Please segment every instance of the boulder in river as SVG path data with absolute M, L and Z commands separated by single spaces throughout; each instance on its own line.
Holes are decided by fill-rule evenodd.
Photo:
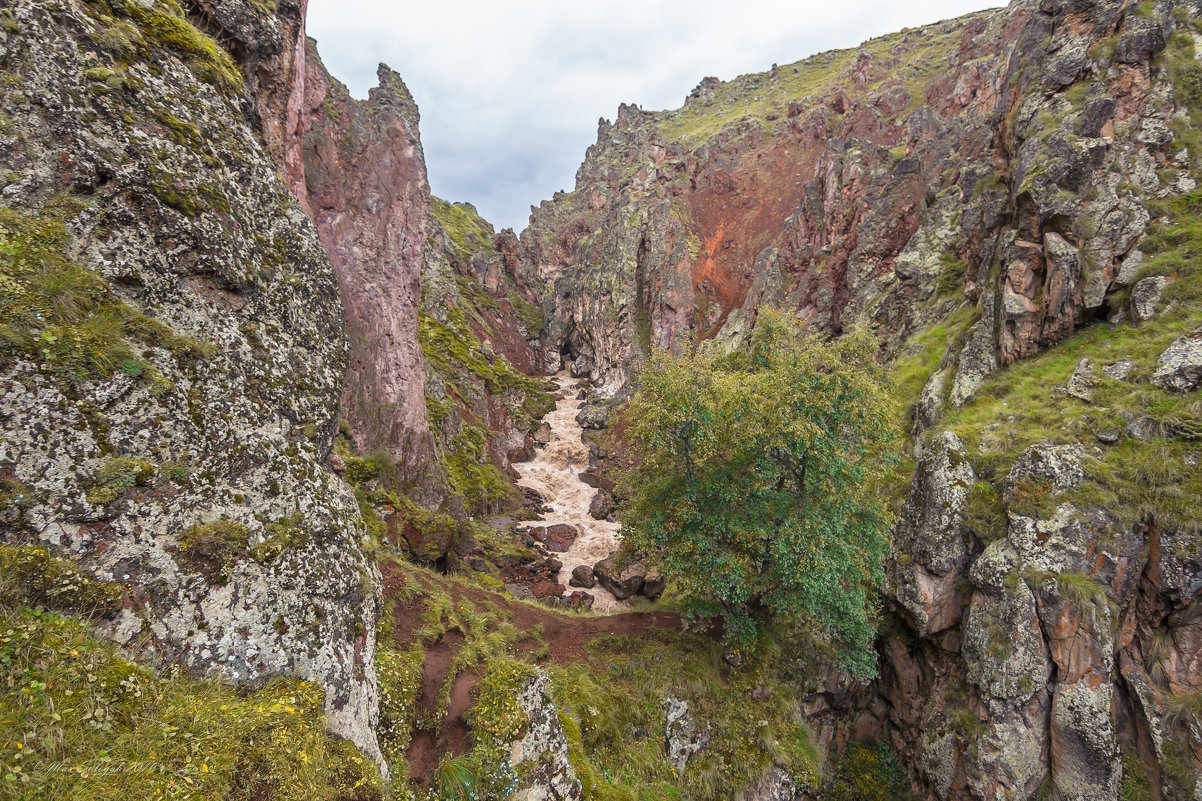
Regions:
M 616 500 L 612 493 L 601 488 L 594 496 L 589 506 L 589 513 L 592 518 L 598 520 L 603 520 L 609 517 L 616 509 Z
M 576 417 L 577 422 L 585 429 L 602 429 L 607 428 L 609 424 L 610 410 L 607 404 L 601 403 L 586 403 Z
M 564 599 L 569 607 L 575 609 L 591 609 L 594 603 L 595 599 L 593 595 L 580 591 L 575 591 Z
M 589 589 L 594 588 L 597 582 L 593 568 L 587 565 L 580 565 L 573 569 L 571 577 L 569 581 L 569 586 Z
M 525 529 L 518 529 L 516 533 L 520 535 L 524 535 L 544 545 L 550 552 L 564 552 L 568 550 L 577 538 L 579 532 L 574 526 L 566 524 L 553 524 L 548 526 L 538 526 Z
M 641 564 L 637 563 L 619 571 L 612 555 L 598 562 L 594 567 L 594 572 L 599 583 L 619 600 L 624 600 L 639 592 L 645 582 L 645 572 Z

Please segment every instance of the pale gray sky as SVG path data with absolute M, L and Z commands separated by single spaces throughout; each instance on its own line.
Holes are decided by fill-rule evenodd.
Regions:
M 330 72 L 362 98 L 375 83 L 376 64 L 385 62 L 403 76 L 421 111 L 421 133 L 432 191 L 448 201 L 470 200 L 495 227 L 525 228 L 530 206 L 572 186 L 586 147 L 595 141 L 598 117 L 613 118 L 620 101 L 655 109 L 677 108 L 700 79 L 711 74 L 723 80 L 793 62 L 825 50 L 855 46 L 868 38 L 1000 5 L 986 0 L 837 0 L 822 3 L 775 0 L 557 0 L 449 0 L 419 3 L 378 0 L 310 0 L 308 27 Z

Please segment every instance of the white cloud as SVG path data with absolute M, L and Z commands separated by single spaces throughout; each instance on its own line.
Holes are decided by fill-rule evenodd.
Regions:
M 768 0 L 744 0 L 737 9 L 731 2 L 664 0 L 450 0 L 439 3 L 390 3 L 379 0 L 310 0 L 308 27 L 328 69 L 360 98 L 375 84 L 376 63 L 385 62 L 403 77 L 421 108 L 423 142 L 433 192 L 450 200 L 470 200 L 497 227 L 525 227 L 529 207 L 560 189 L 571 189 L 586 147 L 595 140 L 598 117 L 612 118 L 620 101 L 650 109 L 676 108 L 704 75 L 725 79 L 795 61 L 828 49 L 850 47 L 872 37 L 998 5 L 987 0 L 918 0 L 908 3 L 856 0 L 822 4 Z

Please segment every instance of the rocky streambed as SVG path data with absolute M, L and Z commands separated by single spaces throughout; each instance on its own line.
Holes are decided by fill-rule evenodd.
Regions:
M 582 480 L 579 475 L 589 467 L 589 450 L 582 440 L 583 428 L 576 419 L 580 404 L 577 398 L 576 380 L 563 371 L 554 377 L 562 396 L 555 409 L 543 419 L 550 429 L 548 441 L 540 447 L 533 460 L 515 465 L 520 475 L 519 486 L 531 488 L 543 497 L 545 510 L 542 521 L 535 525 L 545 531 L 535 531 L 562 564 L 557 581 L 568 588 L 574 570 L 582 566 L 590 569 L 619 548 L 619 523 L 591 517 L 589 509 L 597 490 Z M 617 598 L 598 582 L 592 587 L 571 587 L 593 596 L 593 611 L 612 613 L 628 608 L 629 602 Z M 573 539 L 570 531 L 562 527 L 570 527 L 576 533 Z

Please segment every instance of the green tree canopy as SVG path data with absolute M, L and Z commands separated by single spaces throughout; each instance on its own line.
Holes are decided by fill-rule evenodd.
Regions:
M 803 334 L 791 318 L 761 309 L 748 349 L 730 353 L 709 342 L 688 358 L 656 353 L 637 379 L 639 388 L 626 415 L 632 422 L 627 437 L 641 456 L 626 478 L 630 504 L 621 529 L 627 551 L 659 568 L 671 579 L 693 617 L 722 616 L 730 637 L 747 643 L 766 622 L 802 626 L 838 654 L 845 667 L 863 676 L 876 671 L 872 651 L 874 600 L 888 541 L 889 512 L 872 490 L 873 479 L 892 462 L 898 415 L 883 384 L 884 373 L 876 361 L 877 343 L 868 332 L 855 332 L 830 341 Z

